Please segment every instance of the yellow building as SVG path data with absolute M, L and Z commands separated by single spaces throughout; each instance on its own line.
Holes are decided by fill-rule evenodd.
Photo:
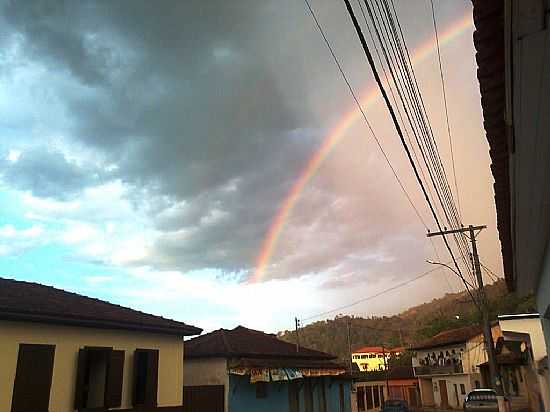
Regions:
M 371 346 L 367 347 L 364 347 L 357 350 L 352 353 L 352 362 L 356 364 L 360 371 L 369 371 L 384 370 L 392 354 L 397 355 L 401 354 L 404 348 L 394 348 L 392 349 L 379 346 Z
M 39 284 L 0 279 L 0 412 L 68 412 L 90 410 L 106 411 L 113 409 L 159 411 L 179 411 L 183 409 L 183 337 L 200 334 L 201 329 L 178 322 Z

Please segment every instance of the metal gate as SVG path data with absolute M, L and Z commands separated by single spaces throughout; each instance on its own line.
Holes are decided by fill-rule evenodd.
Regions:
M 184 386 L 183 395 L 183 400 L 184 410 L 187 412 L 224 412 L 224 385 L 210 385 L 208 386 Z

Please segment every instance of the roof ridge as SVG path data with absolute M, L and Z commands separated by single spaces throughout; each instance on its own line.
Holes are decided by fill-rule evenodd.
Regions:
M 228 353 L 232 353 L 233 351 L 225 332 L 226 332 L 226 330 L 222 328 L 220 331 L 221 331 L 221 334 L 224 345 L 225 346 Z

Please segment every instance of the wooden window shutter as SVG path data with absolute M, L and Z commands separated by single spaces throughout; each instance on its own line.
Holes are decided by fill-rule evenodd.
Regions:
M 80 349 L 78 355 L 77 371 L 75 391 L 74 405 L 74 409 L 80 409 L 85 407 L 86 399 L 85 400 L 86 388 L 86 379 L 88 363 L 88 349 Z
M 20 344 L 18 356 L 16 373 L 12 396 L 11 412 L 48 412 L 49 407 L 50 394 L 53 372 L 55 349 L 55 345 Z
M 159 350 L 149 350 L 147 358 L 147 378 L 145 390 L 146 396 L 146 405 L 151 406 L 157 406 L 158 379 Z
M 109 352 L 109 354 L 105 390 L 105 406 L 109 408 L 120 407 L 122 403 L 123 370 L 124 368 L 125 353 L 121 350 L 113 350 Z

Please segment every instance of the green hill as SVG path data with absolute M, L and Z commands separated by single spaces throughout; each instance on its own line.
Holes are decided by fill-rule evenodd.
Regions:
M 340 315 L 332 319 L 314 322 L 300 329 L 300 344 L 304 346 L 334 354 L 343 359 L 347 359 L 348 355 L 347 330 L 349 322 L 352 349 L 364 346 L 384 345 L 388 347 L 408 346 L 447 329 L 479 323 L 479 313 L 471 301 L 466 291 L 461 293 L 447 294 L 443 297 L 411 308 L 397 315 L 365 318 L 345 315 Z M 503 279 L 499 281 L 486 287 L 487 293 L 490 303 L 492 318 L 496 319 L 497 314 L 527 313 L 536 311 L 534 297 L 519 297 L 512 293 L 508 293 Z M 289 342 L 296 343 L 295 331 L 283 331 L 278 334 L 279 338 Z

